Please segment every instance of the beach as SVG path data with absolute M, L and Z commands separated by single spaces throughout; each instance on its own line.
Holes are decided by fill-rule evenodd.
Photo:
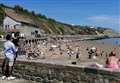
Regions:
M 120 46 L 118 45 L 113 44 L 109 43 L 104 43 L 102 40 L 102 42 L 87 40 L 89 41 L 77 41 L 71 42 L 73 41 L 69 42 L 55 42 L 55 41 L 51 43 L 51 42 L 46 43 L 46 44 L 45 46 L 45 42 L 39 42 L 38 46 L 37 44 L 37 48 L 38 48 L 40 52 L 39 57 L 41 58 L 37 58 L 37 60 L 41 59 L 45 59 L 50 60 L 48 59 L 56 60 L 73 61 L 77 61 L 78 63 L 91 62 L 97 62 L 101 64 L 105 64 L 106 59 L 109 53 L 112 51 L 115 53 L 116 53 L 117 57 L 120 58 L 120 54 L 119 49 L 120 51 Z M 89 56 L 88 51 L 93 47 L 97 48 L 98 55 L 99 53 L 100 55 L 95 58 L 97 59 L 89 59 L 88 56 L 88 54 Z M 25 60 L 27 60 L 27 55 L 22 55 L 18 56 L 18 59 L 22 59 L 21 58 Z M 78 47 L 79 49 L 79 57 L 80 58 L 76 59 L 76 54 L 75 56 L 76 50 Z M 67 52 L 68 52 L 68 47 L 72 50 L 73 54 L 72 54 L 70 58 Z M 22 49 L 24 48 L 23 46 Z M 52 46 L 52 51 L 51 49 Z M 102 57 L 101 55 L 102 52 Z M 33 57 L 32 59 L 34 59 Z
M 120 55 L 119 49 L 120 51 L 120 47 L 117 45 L 108 44 L 100 43 L 93 41 L 78 41 L 80 42 L 75 42 L 67 43 L 67 46 L 68 44 L 73 51 L 75 51 L 77 47 L 78 48 L 80 49 L 80 58 L 79 56 L 80 60 L 80 61 L 84 62 L 85 60 L 85 62 L 90 61 L 88 58 L 88 53 L 87 49 L 90 49 L 92 47 L 96 47 L 98 52 L 100 53 L 103 52 L 102 56 L 97 56 L 96 61 L 101 62 L 99 63 L 104 63 L 106 59 L 106 56 L 112 51 L 114 51 L 116 54 L 118 58 L 120 58 L 119 54 Z M 65 60 L 69 59 L 66 53 L 67 52 L 63 52 L 62 56 L 61 54 L 60 56 L 58 49 L 55 49 L 53 53 L 48 51 L 46 48 L 46 52 L 47 51 L 45 55 L 46 55 L 46 57 L 54 59 L 67 59 Z M 62 50 L 66 50 L 66 44 L 62 44 L 61 43 L 61 48 Z M 75 56 L 73 54 L 71 57 L 71 60 L 75 60 Z
M 68 72 L 70 72 L 70 76 L 71 75 L 71 71 L 68 71 L 72 69 L 72 70 L 74 77 L 76 77 L 75 75 L 81 76 L 79 75 L 82 75 L 77 73 L 79 72 L 84 73 L 84 72 L 86 73 L 86 70 L 90 69 L 90 73 L 97 70 L 97 72 L 100 71 L 102 71 L 104 76 L 104 71 L 106 77 L 106 72 L 109 73 L 109 70 L 111 74 L 111 70 L 107 68 L 105 68 L 105 64 L 107 56 L 111 51 L 114 51 L 116 54 L 118 58 L 120 58 L 120 54 L 119 49 L 120 51 L 120 46 L 118 45 L 101 42 L 93 41 L 88 40 L 90 41 L 77 41 L 71 42 L 73 41 L 67 42 L 59 42 L 53 41 L 55 42 L 49 42 L 45 43 L 45 41 L 39 41 L 37 45 L 33 44 L 31 44 L 31 48 L 34 49 L 35 49 L 36 46 L 39 49 L 40 53 L 39 52 L 39 57 L 36 57 L 28 58 L 28 54 L 24 55 L 18 55 L 16 63 L 15 67 L 16 66 L 17 66 L 15 70 L 17 69 L 17 76 L 18 75 L 24 76 L 23 79 L 26 76 L 30 75 L 32 79 L 34 74 L 35 75 L 36 75 L 38 79 L 38 75 L 40 75 L 41 73 L 39 72 L 43 72 L 45 69 L 48 70 L 44 72 L 47 72 L 49 69 L 49 73 L 51 70 L 53 73 L 53 69 L 58 70 L 58 73 L 61 71 Z M 88 56 L 89 55 L 88 52 L 92 47 L 98 48 L 97 49 L 98 54 L 102 52 L 103 52 L 102 56 L 100 55 L 95 58 L 97 59 L 89 59 Z M 80 51 L 79 58 L 76 58 L 76 48 L 79 48 L 79 53 Z M 71 58 L 68 54 L 68 47 L 72 50 L 73 54 L 72 53 Z M 3 60 L 3 55 L 1 55 L 0 59 Z M 23 45 L 25 46 L 21 49 L 26 48 L 27 45 Z M 18 74 L 18 72 L 22 72 L 22 75 L 20 74 Z M 119 69 L 117 70 L 114 71 L 116 72 L 120 71 Z M 93 74 L 90 78 L 94 75 L 96 76 L 96 74 Z M 17 78 L 17 81 L 24 81 L 22 80 L 18 80 Z M 89 75 L 91 74 L 87 74 L 85 77 Z M 99 74 L 100 73 L 97 73 L 97 77 Z M 85 71 L 80 71 L 81 69 Z M 27 70 L 29 74 L 26 73 Z M 75 70 L 79 70 L 78 72 Z M 58 76 L 59 74 L 57 74 L 57 78 Z M 29 82 L 27 81 L 25 80 L 25 82 Z M 43 76 L 45 73 L 42 74 Z M 47 73 L 46 77 L 48 75 Z M 58 82 L 57 82 L 55 83 L 60 83 Z M 113 76 L 112 73 L 111 75 Z M 52 46 L 52 50 L 51 48 Z M 24 75 L 23 73 L 24 71 Z M 108 73 L 107 75 L 109 75 Z M 78 83 L 77 81 L 76 83 Z M 20 64 L 21 63 L 23 64 Z M 43 66 L 40 66 L 41 65 Z M 41 69 L 42 68 L 44 69 Z M 30 72 L 31 71 L 33 72 Z

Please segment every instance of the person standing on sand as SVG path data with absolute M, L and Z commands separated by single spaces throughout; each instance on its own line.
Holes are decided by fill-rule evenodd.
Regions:
M 89 57 L 87 58 L 92 59 L 96 59 L 97 53 L 97 48 L 95 47 L 93 47 L 88 51 Z
M 76 59 L 79 59 L 80 55 L 80 49 L 78 48 L 76 48 Z
M 4 44 L 4 56 L 5 58 L 2 65 L 2 72 L 3 74 L 2 79 L 5 79 L 12 80 L 16 78 L 12 76 L 13 66 L 15 62 L 16 55 L 17 49 L 13 42 L 11 40 L 12 37 L 10 37 L 12 36 L 8 34 L 6 37 L 6 41 L 7 40 Z

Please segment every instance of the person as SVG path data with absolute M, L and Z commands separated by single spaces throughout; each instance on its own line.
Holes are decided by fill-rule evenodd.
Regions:
M 109 56 L 106 60 L 106 68 L 114 69 L 118 69 L 119 67 L 119 59 L 117 58 L 115 53 L 111 52 L 109 55 Z
M 118 65 L 120 68 L 120 57 L 118 61 Z
M 80 55 L 80 49 L 78 47 L 76 50 L 76 59 L 79 59 Z
M 8 34 L 6 37 L 6 41 L 7 40 L 4 44 L 4 56 L 5 58 L 2 65 L 2 75 L 3 73 L 2 79 L 5 79 L 12 80 L 16 78 L 12 76 L 13 66 L 15 61 L 13 60 L 15 60 L 15 56 L 17 51 L 17 49 L 14 44 L 11 40 L 12 36 L 11 38 L 11 35 Z
M 89 59 L 96 59 L 97 53 L 97 48 L 96 47 L 92 47 L 88 52 L 89 55 Z
M 13 39 L 12 40 L 12 41 L 16 48 L 20 47 L 19 46 L 19 38 L 15 38 Z M 14 54 L 16 54 L 15 57 L 15 61 L 18 55 L 18 51 Z

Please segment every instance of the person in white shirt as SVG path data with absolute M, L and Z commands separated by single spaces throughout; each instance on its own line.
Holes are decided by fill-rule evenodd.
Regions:
M 2 72 L 4 76 L 2 76 L 2 79 L 6 79 L 7 78 L 9 80 L 14 79 L 16 78 L 12 76 L 12 72 L 14 63 L 16 61 L 14 61 L 16 57 L 17 48 L 16 47 L 12 41 L 11 40 L 12 36 L 11 38 L 11 35 L 8 34 L 6 37 L 6 41 L 7 40 L 4 44 L 4 53 L 5 57 L 4 55 L 5 58 L 3 62 L 2 68 Z

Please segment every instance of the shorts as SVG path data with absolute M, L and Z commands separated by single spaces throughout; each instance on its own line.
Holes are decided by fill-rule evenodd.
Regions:
M 5 57 L 5 63 L 10 66 L 13 66 L 14 64 L 14 59 L 7 57 Z

